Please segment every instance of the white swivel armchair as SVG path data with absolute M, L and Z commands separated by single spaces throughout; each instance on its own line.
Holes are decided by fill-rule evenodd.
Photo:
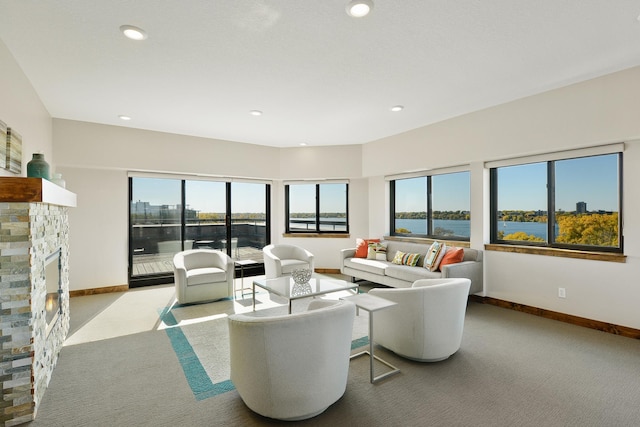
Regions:
M 375 333 L 375 342 L 403 357 L 422 362 L 434 362 L 446 359 L 460 349 L 468 296 L 471 281 L 465 278 L 450 278 L 448 279 L 423 279 L 415 281 L 411 288 L 376 288 L 369 290 L 370 294 L 396 302 L 395 306 L 377 312 L 374 319 Z
M 309 310 L 305 312 L 267 317 L 260 317 L 253 313 L 229 315 L 230 361 L 230 378 L 243 401 L 251 410 L 265 417 L 288 421 L 301 420 L 313 417 L 323 412 L 343 396 L 347 383 L 355 307 L 351 302 L 342 301 L 313 300 L 309 305 Z
M 218 250 L 206 249 L 194 249 L 177 253 L 173 259 L 175 287 L 178 303 L 183 304 L 208 301 L 220 299 L 233 295 L 234 263 L 228 255 Z
M 314 255 L 305 249 L 297 246 L 291 245 L 280 244 L 278 245 L 269 245 L 263 248 L 263 253 L 265 273 L 266 279 L 276 278 L 291 274 L 294 270 L 308 268 L 313 272 L 314 268 Z

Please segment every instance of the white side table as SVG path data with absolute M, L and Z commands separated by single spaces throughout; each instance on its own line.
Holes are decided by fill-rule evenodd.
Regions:
M 386 361 L 374 355 L 374 343 L 373 316 L 374 312 L 380 310 L 396 305 L 396 303 L 379 297 L 364 293 L 342 298 L 340 299 L 349 301 L 355 304 L 358 309 L 362 309 L 369 312 L 369 350 L 365 350 L 350 356 L 350 360 L 363 355 L 369 355 L 370 363 L 370 382 L 374 383 L 380 380 L 400 372 L 400 370 Z M 377 376 L 374 376 L 374 359 L 390 368 L 392 370 Z
M 245 296 L 244 290 L 250 290 L 253 288 L 245 288 L 244 285 L 244 267 L 250 265 L 256 264 L 257 262 L 253 260 L 235 260 L 234 262 L 235 266 L 239 266 L 240 267 L 241 277 L 241 288 L 239 289 L 241 293 L 242 298 L 244 299 L 244 294 Z M 238 290 L 235 284 L 234 285 L 234 299 L 236 299 L 236 293 Z

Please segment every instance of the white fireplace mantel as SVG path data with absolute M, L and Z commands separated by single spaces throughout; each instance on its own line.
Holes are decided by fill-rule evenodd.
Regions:
M 76 207 L 77 199 L 76 194 L 45 179 L 39 178 L 9 177 L 0 177 L 0 202 L 8 202 L 12 203 L 21 202 L 37 202 L 69 207 Z

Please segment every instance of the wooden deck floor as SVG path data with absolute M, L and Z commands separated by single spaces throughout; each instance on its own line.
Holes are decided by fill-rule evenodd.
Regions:
M 173 265 L 172 261 L 174 253 L 166 253 L 164 254 L 156 254 L 134 255 L 133 259 L 132 276 L 140 276 L 163 273 L 173 272 Z M 258 249 L 253 247 L 238 247 L 237 254 L 233 254 L 233 260 L 254 260 L 258 262 L 263 262 L 263 256 L 262 249 Z

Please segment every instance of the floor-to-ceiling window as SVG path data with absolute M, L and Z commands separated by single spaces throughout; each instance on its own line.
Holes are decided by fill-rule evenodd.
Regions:
M 227 211 L 227 182 L 195 180 L 186 180 L 185 185 L 185 205 L 189 214 L 185 219 L 185 234 L 187 239 L 192 242 L 194 248 L 219 249 L 226 251 L 226 245 L 227 231 L 226 223 Z
M 130 177 L 130 286 L 142 286 L 151 284 L 170 283 L 173 279 L 172 257 L 179 251 L 200 248 L 222 250 L 235 260 L 254 260 L 248 272 L 246 268 L 243 274 L 260 273 L 262 269 L 262 248 L 269 243 L 269 203 L 270 185 L 265 183 L 221 181 L 147 177 Z
M 230 248 L 232 257 L 244 260 L 250 259 L 263 262 L 262 248 L 268 244 L 267 239 L 268 224 L 267 222 L 269 207 L 268 187 L 263 184 L 247 182 L 231 182 L 230 210 L 231 242 Z M 260 249 L 259 253 L 255 253 L 255 249 Z

